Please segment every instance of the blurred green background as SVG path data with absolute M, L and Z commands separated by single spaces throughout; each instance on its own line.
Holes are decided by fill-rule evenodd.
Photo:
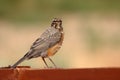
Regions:
M 54 61 L 58 66 L 58 67 L 69 68 L 91 67 L 120 67 L 120 13 L 120 1 L 118 0 L 65 0 L 0 0 L 0 60 L 0 66 L 7 66 L 13 64 L 25 54 L 29 49 L 29 48 L 32 44 L 40 35 L 46 28 L 50 26 L 52 19 L 56 17 L 60 18 L 63 20 L 63 24 L 65 35 L 65 37 L 63 45 L 59 52 L 54 56 L 52 58 Z M 44 63 L 42 62 L 41 58 L 37 58 L 28 61 L 24 61 L 21 65 L 28 65 L 33 67 L 34 68 L 42 68 L 44 67 Z M 47 59 L 48 64 L 52 66 L 52 64 Z

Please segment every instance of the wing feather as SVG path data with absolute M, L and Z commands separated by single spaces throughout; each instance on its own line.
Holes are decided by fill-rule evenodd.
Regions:
M 61 35 L 58 30 L 52 27 L 48 28 L 41 36 L 41 37 L 36 40 L 32 45 L 30 49 L 36 49 L 37 48 L 38 49 L 43 47 L 47 47 L 48 48 L 47 46 L 51 47 L 52 46 L 56 44 L 60 39 Z

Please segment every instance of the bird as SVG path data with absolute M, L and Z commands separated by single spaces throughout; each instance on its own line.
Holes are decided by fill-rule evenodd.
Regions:
M 52 22 L 50 27 L 49 27 L 42 33 L 40 37 L 35 40 L 27 53 L 20 59 L 14 64 L 10 67 L 13 68 L 15 68 L 22 62 L 26 60 L 29 60 L 34 58 L 41 57 L 47 68 L 49 68 L 48 64 L 46 62 L 45 58 L 48 58 L 54 66 L 55 67 L 57 67 L 50 57 L 54 55 L 61 47 L 63 42 L 64 36 L 64 34 L 62 24 L 62 20 L 58 18 L 54 18 Z

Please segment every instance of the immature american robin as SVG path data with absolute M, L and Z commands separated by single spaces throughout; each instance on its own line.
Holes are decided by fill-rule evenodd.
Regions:
M 48 58 L 52 63 L 55 67 L 56 67 L 56 66 L 50 57 L 51 56 L 53 56 L 60 48 L 62 44 L 64 36 L 62 24 L 62 20 L 57 18 L 54 18 L 50 27 L 43 33 L 42 34 L 32 45 L 30 48 L 30 50 L 18 61 L 13 65 L 12 64 L 11 68 L 16 68 L 17 66 L 18 65 L 25 60 L 28 60 L 33 58 L 42 57 L 42 59 L 47 67 L 49 67 L 46 62 L 44 58 Z

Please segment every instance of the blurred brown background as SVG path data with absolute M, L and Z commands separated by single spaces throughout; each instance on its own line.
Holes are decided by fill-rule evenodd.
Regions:
M 52 58 L 56 64 L 60 67 L 67 68 L 71 68 L 92 67 L 120 67 L 120 1 L 118 0 L 64 0 L 0 0 L 0 66 L 7 66 L 13 64 L 25 54 L 29 49 L 32 44 L 50 24 L 53 18 L 58 17 L 62 19 L 63 20 L 63 24 L 65 35 L 65 37 L 63 45 L 59 52 L 54 56 Z M 34 68 L 44 67 L 44 64 L 41 58 L 36 58 L 28 61 L 24 61 L 21 65 L 28 65 L 33 67 Z M 52 66 L 48 59 L 47 63 L 48 62 Z

